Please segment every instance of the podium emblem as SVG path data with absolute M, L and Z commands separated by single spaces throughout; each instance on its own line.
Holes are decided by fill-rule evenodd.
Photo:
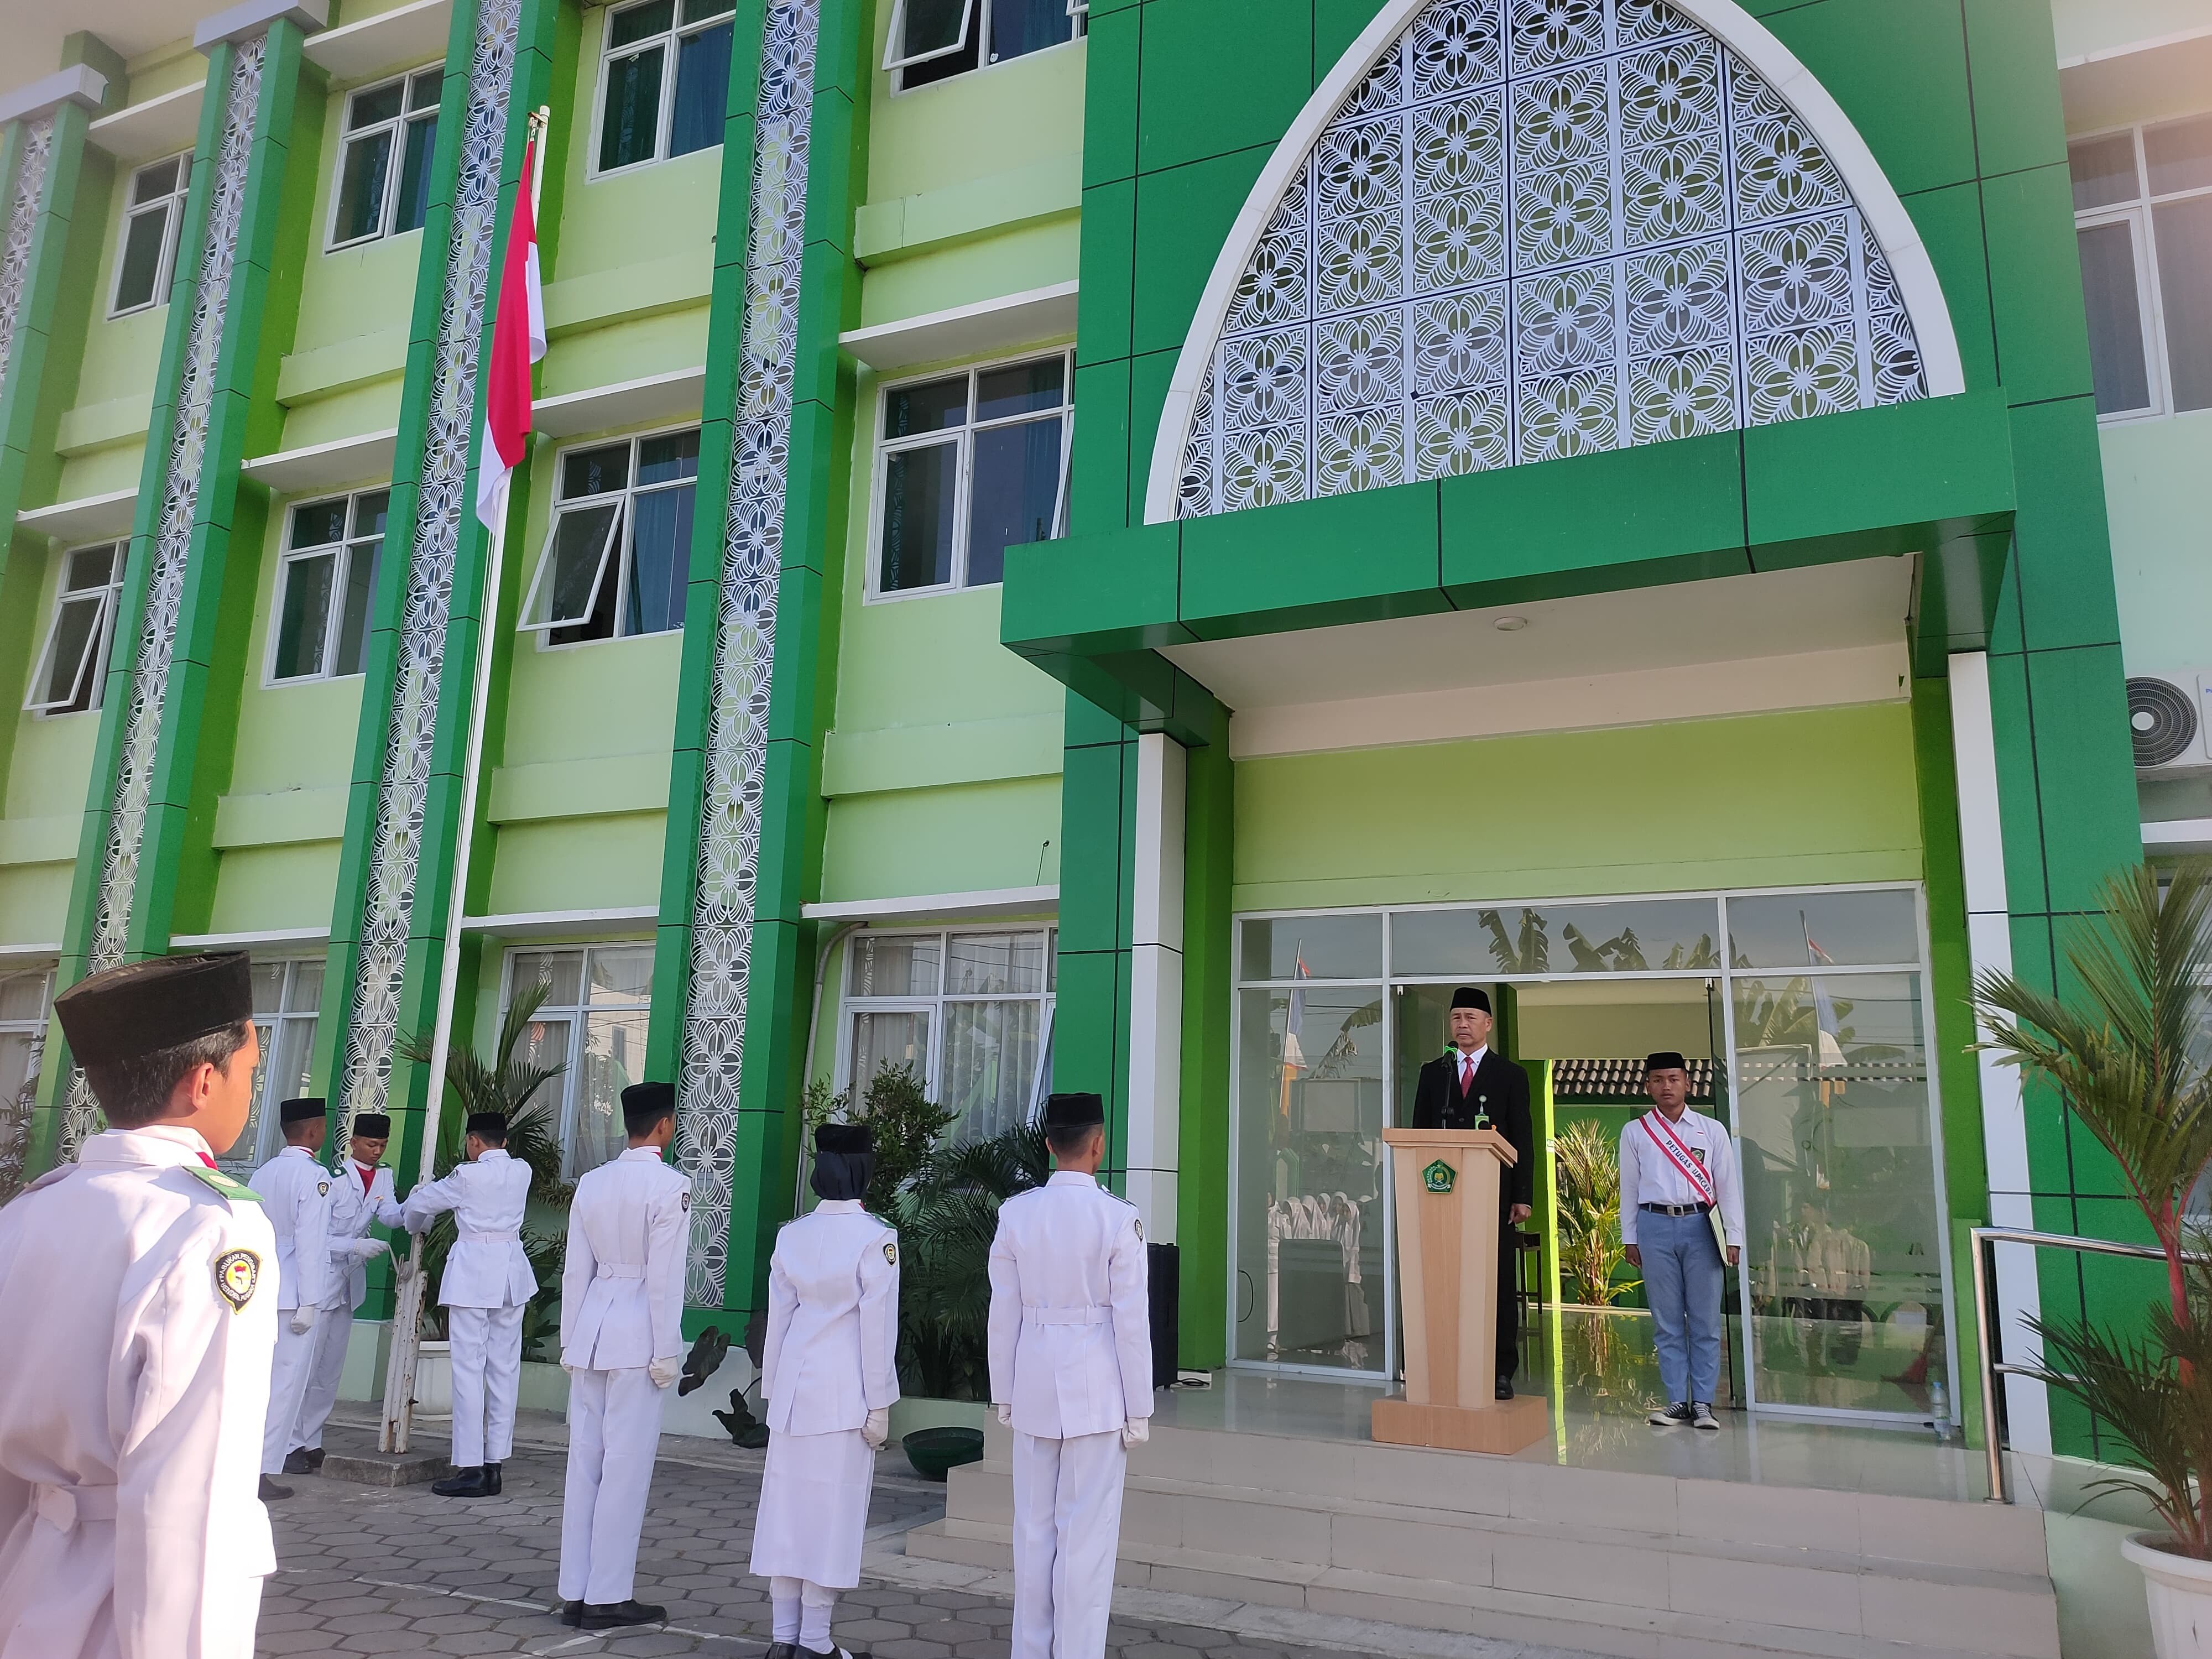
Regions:
M 1425 1189 L 1432 1194 L 1448 1194 L 1453 1191 L 1456 1178 L 1456 1170 L 1449 1164 L 1438 1158 L 1422 1170 L 1422 1177 Z

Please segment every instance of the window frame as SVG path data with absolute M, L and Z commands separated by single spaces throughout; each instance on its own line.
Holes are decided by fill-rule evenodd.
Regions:
M 1065 539 L 1069 504 L 1073 420 L 1073 345 L 1030 350 L 928 374 L 906 374 L 880 383 L 877 393 L 867 552 L 863 575 L 863 603 L 889 603 L 1001 586 L 1004 580 L 971 585 L 966 580 L 972 507 L 975 435 L 979 432 L 1039 422 L 1053 416 L 1044 411 L 1030 411 L 979 422 L 974 417 L 980 377 L 995 370 L 1060 356 L 1063 366 L 1063 392 L 1056 416 L 1061 423 L 1060 462 L 1054 511 L 1054 532 L 1047 540 Z M 952 536 L 953 556 L 951 577 L 947 582 L 885 591 L 881 586 L 881 559 L 890 457 L 907 451 L 942 446 L 949 436 L 955 437 L 957 457 Z M 941 428 L 896 439 L 885 437 L 890 394 L 904 388 L 949 380 L 957 372 L 968 379 L 967 411 L 958 428 Z
M 2075 148 L 2124 135 L 2130 138 L 2135 173 L 2133 194 L 2129 198 L 2074 211 L 2075 233 L 2120 222 L 2129 223 L 2136 264 L 2136 276 L 2150 403 L 2142 407 L 2096 414 L 2100 426 L 2212 413 L 2212 407 L 2179 410 L 2173 406 L 2171 361 L 2161 284 L 2159 275 L 2155 210 L 2172 204 L 2212 198 L 2212 184 L 2159 194 L 2151 190 L 2144 134 L 2149 130 L 2212 118 L 2212 108 L 2066 135 L 2069 159 Z
M 893 78 L 892 96 L 921 92 L 964 74 L 975 74 L 1071 46 L 1088 37 L 1089 0 L 1066 0 L 1066 12 L 1071 21 L 1069 39 L 1000 61 L 992 58 L 989 33 L 990 0 L 968 0 L 967 22 L 955 45 L 905 58 L 896 57 L 896 47 L 908 0 L 895 0 L 880 69 Z M 913 86 L 905 83 L 904 71 L 957 54 L 966 48 L 972 32 L 975 35 L 977 61 L 974 67 Z
M 616 15 L 649 3 L 653 0 L 617 0 L 605 6 L 599 52 L 586 144 L 586 182 L 625 176 L 644 168 L 684 158 L 670 155 L 677 83 L 678 50 L 683 39 L 726 23 L 732 24 L 734 47 L 735 7 L 690 25 L 682 22 L 683 0 L 673 0 L 670 28 L 620 49 L 623 58 L 633 58 L 658 46 L 665 51 L 652 154 L 643 159 L 606 168 L 600 166 L 600 144 L 609 78 L 608 69 L 617 51 L 611 43 Z M 720 147 L 720 141 L 684 155 L 702 154 Z
M 894 0 L 882 66 L 885 73 L 893 73 L 958 53 L 965 49 L 971 30 L 980 30 L 983 25 L 977 14 L 980 8 L 988 14 L 989 0 L 963 0 L 962 26 L 953 44 L 918 53 L 897 56 L 902 27 L 907 16 L 908 0 Z M 979 67 L 981 67 L 981 41 L 978 37 Z
M 574 1166 L 577 1082 L 581 1074 L 582 1042 L 586 1023 L 592 1013 L 643 1012 L 650 1018 L 651 989 L 642 1001 L 543 1003 L 533 1019 L 562 1021 L 568 1030 L 562 1072 L 543 1086 L 557 1088 L 560 1097 L 555 1124 L 562 1154 L 562 1180 L 572 1182 L 580 1177 Z M 594 951 L 643 950 L 651 953 L 655 943 L 650 936 L 563 941 L 509 940 L 502 957 L 499 1016 L 502 1026 L 514 1000 L 517 964 L 526 957 L 573 953 L 579 957 L 579 995 L 588 999 L 591 986 L 590 957 Z
M 95 541 L 66 548 L 59 555 L 59 571 L 46 634 L 27 681 L 22 709 L 42 719 L 98 713 L 103 705 L 105 681 L 110 666 L 122 595 L 130 561 L 130 538 L 121 538 L 102 542 Z M 67 708 L 54 701 L 33 702 L 50 670 L 64 610 L 70 600 L 81 600 L 96 592 L 99 596 L 100 617 L 89 649 L 90 664 L 79 673 L 89 672 L 92 681 L 88 702 L 82 708 Z M 111 550 L 110 578 L 100 589 L 67 587 L 69 567 L 77 556 L 105 546 Z M 64 702 L 74 702 L 82 692 L 75 690 Z
M 180 242 L 182 221 L 191 188 L 194 152 L 191 148 L 155 159 L 131 169 L 123 186 L 120 216 L 106 314 L 111 320 L 159 308 L 168 303 Z M 152 295 L 143 302 L 123 305 L 120 293 L 132 221 L 157 210 L 167 215 Z M 173 161 L 179 163 L 175 187 L 151 203 L 135 202 L 137 182 L 145 173 Z
M 282 968 L 277 1008 L 270 1012 L 254 1011 L 250 1018 L 261 1037 L 261 1054 L 251 1117 L 238 1143 L 217 1158 L 222 1166 L 249 1174 L 276 1156 L 284 1144 L 278 1108 L 290 1093 L 272 1069 L 274 1056 L 280 1051 L 285 1024 L 306 1024 L 309 1028 L 305 1053 L 313 1057 L 314 1034 L 322 1012 L 320 988 L 313 1011 L 291 1007 L 298 969 L 304 967 L 325 968 L 325 958 L 319 955 L 274 955 L 252 958 L 253 968 Z
M 688 483 L 696 493 L 702 475 L 696 471 L 689 480 L 640 486 L 636 482 L 641 447 L 653 439 L 687 432 L 703 434 L 702 422 L 688 422 L 629 434 L 574 441 L 555 449 L 551 471 L 552 491 L 543 546 L 517 611 L 517 632 L 538 635 L 537 648 L 542 651 L 562 651 L 684 632 L 682 616 L 672 628 L 635 633 L 622 631 L 622 599 L 634 561 L 636 495 L 667 493 Z M 547 579 L 563 509 L 611 502 L 617 504 L 611 566 L 608 550 L 603 550 L 591 603 L 580 622 L 530 622 L 541 583 Z M 629 480 L 621 490 L 564 500 L 561 495 L 562 462 L 572 453 L 611 447 L 619 442 L 629 445 Z M 582 626 L 595 611 L 602 586 L 611 575 L 616 582 L 616 629 L 604 637 L 557 641 L 550 637 L 557 630 Z M 680 554 L 675 586 L 682 588 L 689 576 L 680 561 L 688 555 L 688 550 Z
M 346 90 L 342 96 L 328 212 L 325 252 L 354 250 L 399 234 L 414 234 L 421 226 L 403 231 L 393 228 L 406 149 L 407 128 L 413 124 L 427 121 L 434 128 L 442 107 L 443 58 Z M 347 158 L 353 145 L 381 131 L 392 134 L 392 149 L 375 230 L 359 236 L 341 240 L 338 220 Z M 396 84 L 402 88 L 400 111 L 394 116 L 354 131 L 345 125 L 355 100 Z M 425 74 L 436 74 L 440 82 L 440 96 L 425 108 L 412 108 L 410 100 L 414 83 Z
M 281 521 L 278 564 L 270 606 L 261 684 L 264 690 L 313 684 L 365 675 L 367 653 L 365 641 L 362 667 L 343 675 L 333 672 L 343 613 L 344 580 L 357 551 L 372 540 L 379 544 L 379 557 L 386 533 L 367 538 L 356 531 L 359 506 L 363 498 L 381 494 L 388 498 L 392 486 L 388 483 L 355 490 L 307 497 L 286 503 Z M 332 603 L 325 618 L 322 667 L 313 674 L 278 676 L 276 667 L 287 588 L 295 563 L 336 552 L 346 561 L 332 589 Z M 346 502 L 346 534 L 340 541 L 297 548 L 289 545 L 292 515 L 303 509 L 341 500 Z M 374 632 L 375 599 L 373 580 L 365 632 Z
M 1030 1002 L 1040 1005 L 1036 1057 L 1030 1080 L 1028 1121 L 1036 1121 L 1048 1089 L 1057 999 L 1058 921 L 1054 920 L 920 927 L 866 927 L 846 938 L 836 988 L 837 1023 L 832 1064 L 832 1091 L 842 1094 L 854 1090 L 854 1031 L 857 1015 L 921 1013 L 927 1017 L 927 1064 L 922 1081 L 926 1097 L 936 1103 L 942 1094 L 948 1010 L 954 1004 Z M 1036 993 L 950 992 L 945 989 L 951 938 L 984 935 L 1041 935 L 1044 939 L 1043 985 Z M 854 955 L 862 939 L 933 939 L 938 942 L 937 990 L 927 994 L 860 994 L 848 989 Z

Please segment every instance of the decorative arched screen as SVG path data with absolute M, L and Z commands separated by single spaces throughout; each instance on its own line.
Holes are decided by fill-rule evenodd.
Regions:
M 1437 0 L 1425 7 L 1337 109 L 1280 200 L 1238 283 L 1193 407 L 1176 491 L 1177 516 L 1198 516 L 1904 401 L 1927 395 L 1921 352 L 1897 283 L 1841 174 L 1802 118 L 1735 52 L 1661 0 Z

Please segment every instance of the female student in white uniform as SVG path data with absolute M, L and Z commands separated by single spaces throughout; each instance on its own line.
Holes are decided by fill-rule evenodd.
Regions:
M 767 1659 L 852 1659 L 829 1639 L 836 1590 L 856 1587 L 876 1453 L 887 1437 L 889 1407 L 899 1397 L 895 1365 L 899 1292 L 896 1235 L 860 1202 L 874 1165 L 872 1136 L 865 1126 L 825 1124 L 817 1128 L 811 1184 L 822 1202 L 781 1230 L 770 1264 L 769 1316 L 763 1350 L 762 1392 L 770 1431 L 750 1571 L 770 1579 L 774 1641 Z

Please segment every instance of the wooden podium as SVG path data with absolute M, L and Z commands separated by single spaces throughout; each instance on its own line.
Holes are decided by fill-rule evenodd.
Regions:
M 1550 1431 L 1547 1401 L 1540 1395 L 1519 1395 L 1506 1402 L 1495 1399 L 1499 1184 L 1502 1170 L 1518 1162 L 1515 1147 L 1496 1129 L 1388 1129 L 1382 1135 L 1389 1147 L 1396 1212 L 1397 1271 L 1402 1318 L 1406 1394 L 1373 1402 L 1370 1434 L 1378 1442 L 1504 1455 L 1516 1452 L 1545 1437 Z

